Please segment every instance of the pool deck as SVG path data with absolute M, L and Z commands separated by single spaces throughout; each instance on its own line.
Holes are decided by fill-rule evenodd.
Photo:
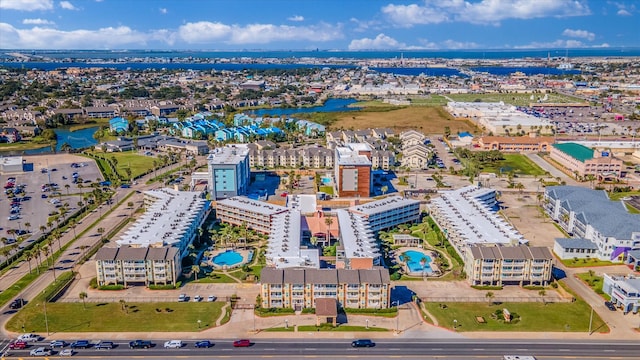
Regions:
M 244 264 L 248 263 L 248 257 L 250 252 L 253 252 L 253 250 L 237 249 L 233 249 L 228 248 L 224 249 L 219 249 L 211 252 L 210 259 L 209 257 L 208 263 L 216 270 L 222 270 L 231 269 L 243 266 Z M 214 263 L 212 259 L 218 255 L 226 252 L 228 250 L 232 250 L 238 253 L 242 256 L 242 261 L 236 264 L 232 265 L 219 265 Z

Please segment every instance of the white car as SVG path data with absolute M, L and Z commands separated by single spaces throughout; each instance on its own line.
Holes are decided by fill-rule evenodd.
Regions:
M 217 296 L 211 295 L 209 296 L 208 296 L 207 300 L 208 302 L 212 302 L 216 301 L 217 298 L 215 297 Z
M 21 335 L 16 339 L 18 340 L 27 342 L 30 341 L 36 341 L 40 340 L 40 336 L 36 334 L 30 333 L 26 333 Z
M 200 295 L 196 295 L 195 297 L 194 295 L 193 302 L 199 302 L 203 300 L 203 299 Z
M 51 350 L 44 347 L 40 347 L 32 350 L 31 349 L 30 356 L 51 356 Z
M 178 349 L 182 347 L 183 345 L 182 341 L 180 340 L 171 340 L 164 343 L 164 348 L 174 349 Z
M 73 356 L 74 354 L 74 350 L 72 349 L 64 349 L 59 352 L 59 356 Z

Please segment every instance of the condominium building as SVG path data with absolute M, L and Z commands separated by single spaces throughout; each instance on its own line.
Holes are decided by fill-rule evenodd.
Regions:
M 464 259 L 467 278 L 471 285 L 495 285 L 499 286 L 512 284 L 523 285 L 537 285 L 546 286 L 551 279 L 553 257 L 547 247 L 529 247 L 524 245 L 514 246 L 470 246 Z
M 374 232 L 391 228 L 400 224 L 416 222 L 420 220 L 420 202 L 416 200 L 404 198 L 400 196 L 391 196 L 383 199 L 374 201 L 361 205 L 354 206 L 349 208 L 349 212 L 362 216 L 367 220 L 369 228 Z
M 249 149 L 245 146 L 234 144 L 224 147 L 215 149 L 208 155 L 208 170 L 210 178 L 208 184 L 209 188 L 208 190 L 212 199 L 223 199 L 246 194 L 249 186 L 250 178 Z
M 275 216 L 290 211 L 286 207 L 250 199 L 246 197 L 238 196 L 216 202 L 216 214 L 220 221 L 238 226 L 246 226 L 251 229 L 267 234 L 271 232 Z
M 157 248 L 166 247 L 173 247 L 177 248 L 181 257 L 187 256 L 189 246 L 198 234 L 198 230 L 202 225 L 210 210 L 210 202 L 204 199 L 201 192 L 178 191 L 171 189 L 159 189 L 144 191 L 145 212 L 133 225 L 129 227 L 116 242 L 117 246 L 124 247 L 144 248 L 149 247 Z
M 545 188 L 543 207 L 546 213 L 565 231 L 573 237 L 565 241 L 556 240 L 555 248 L 560 247 L 563 251 L 555 251 L 557 255 L 564 259 L 576 257 L 581 257 L 565 250 L 571 248 L 576 248 L 574 243 L 583 239 L 590 241 L 596 249 L 590 257 L 608 261 L 624 261 L 631 250 L 640 248 L 640 214 L 630 214 L 622 201 L 611 201 L 604 190 L 595 190 L 574 186 L 554 186 Z
M 335 299 L 339 307 L 348 308 L 366 308 L 375 309 L 388 308 L 390 304 L 390 296 L 391 288 L 388 270 L 383 268 L 362 270 L 324 269 L 286 269 L 264 268 L 261 273 L 261 307 L 266 308 L 292 308 L 298 311 L 304 308 L 315 308 L 317 299 Z
M 302 217 L 300 211 L 294 209 L 278 213 L 271 217 L 272 225 L 269 231 L 268 247 L 265 255 L 267 266 L 272 266 L 278 268 L 290 268 L 295 267 L 320 268 L 319 252 L 317 248 L 305 249 L 301 248 L 301 227 Z
M 514 246 L 528 243 L 525 238 L 496 212 L 496 193 L 494 189 L 478 187 L 471 185 L 460 189 L 449 191 L 441 191 L 441 196 L 432 200 L 429 207 L 431 216 L 442 230 L 449 241 L 460 255 L 464 258 L 469 246 L 476 245 L 495 245 Z
M 563 143 L 559 144 L 554 144 L 551 148 L 550 157 L 572 173 L 579 177 L 585 177 L 591 175 L 597 178 L 605 179 L 608 178 L 620 178 L 623 167 L 623 162 L 613 157 L 611 153 L 607 151 L 595 151 L 583 145 L 574 143 Z
M 375 265 L 380 265 L 381 261 L 381 256 L 375 235 L 368 225 L 368 221 L 364 217 L 343 209 L 339 209 L 334 212 L 338 220 L 339 230 L 339 245 L 336 250 L 336 268 L 343 269 L 371 269 Z
M 367 145 L 360 142 L 355 144 L 348 144 L 344 147 L 337 147 L 335 150 L 335 176 L 337 195 L 340 197 L 369 197 L 371 192 L 372 184 L 371 167 L 372 169 L 371 154 L 371 148 Z
M 636 315 L 640 310 L 640 278 L 632 276 L 627 277 L 604 274 L 603 284 L 602 288 L 603 292 L 611 297 L 611 302 L 616 306 L 622 309 L 624 313 L 632 312 Z
M 149 248 L 134 248 L 130 247 L 110 248 L 105 247 L 98 250 L 95 256 L 96 265 L 97 281 L 99 286 L 110 285 L 117 285 L 121 284 L 125 286 L 144 283 L 146 285 L 166 285 L 170 284 L 175 286 L 178 278 L 181 272 L 181 258 L 178 249 L 173 247 Z

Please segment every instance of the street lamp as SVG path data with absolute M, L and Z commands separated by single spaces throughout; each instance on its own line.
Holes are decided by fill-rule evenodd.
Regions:
M 395 303 L 395 306 L 398 307 L 397 311 L 396 320 L 396 333 L 398 333 L 399 332 L 399 300 L 398 300 L 391 302 L 392 307 L 393 307 Z
M 366 319 L 366 329 L 369 329 L 369 321 L 370 320 Z
M 288 329 L 288 319 L 285 319 L 285 329 Z
M 47 303 L 46 297 L 43 302 L 43 307 L 45 320 L 45 324 L 47 336 L 49 336 L 50 335 L 48 323 L 48 319 L 46 307 L 46 301 Z M 24 330 L 24 324 L 23 326 L 23 332 Z
M 197 321 L 198 325 L 198 329 L 202 328 L 201 327 L 201 321 L 199 318 Z
M 457 320 L 455 319 L 454 318 L 453 323 L 454 331 L 457 330 Z

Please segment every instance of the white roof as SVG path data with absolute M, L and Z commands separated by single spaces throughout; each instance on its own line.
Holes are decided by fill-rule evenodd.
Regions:
M 364 155 L 359 155 L 357 150 L 355 151 L 348 147 L 336 147 L 336 163 L 339 165 L 372 165 L 371 161 Z
M 400 196 L 390 196 L 390 197 L 360 205 L 350 207 L 348 211 L 353 211 L 365 214 L 370 216 L 376 214 L 389 212 L 389 211 L 409 205 L 414 204 L 419 204 L 419 201 L 411 199 L 406 199 Z
M 338 219 L 341 243 L 344 248 L 345 254 L 347 258 L 377 258 L 379 255 L 379 251 L 374 234 L 370 229 L 368 225 L 368 221 L 363 217 L 343 209 L 339 209 L 335 211 Z
M 300 250 L 301 232 L 301 212 L 294 210 L 290 210 L 273 216 L 266 256 L 268 263 L 273 265 L 277 268 L 300 267 L 308 267 L 319 268 L 319 254 L 317 249 Z
M 452 225 L 452 229 L 469 244 L 511 244 L 515 241 L 522 244 L 528 243 L 521 234 L 490 208 L 495 204 L 485 202 L 483 198 L 492 198 L 493 189 L 481 188 L 471 185 L 457 190 L 441 192 L 441 197 L 432 200 L 431 205 L 438 208 L 441 214 L 447 218 Z
M 231 165 L 238 164 L 244 160 L 248 157 L 249 151 L 248 147 L 244 144 L 233 144 L 223 147 L 214 149 L 210 153 L 207 159 L 210 164 L 215 165 Z
M 294 210 L 298 210 L 304 214 L 314 213 L 317 209 L 316 195 L 310 194 L 302 194 L 298 195 L 287 195 L 287 207 Z
M 17 156 L 13 157 L 3 157 L 1 158 L 3 165 L 7 166 L 14 165 L 20 165 L 23 163 L 23 159 L 22 156 Z
M 118 246 L 151 247 L 169 246 L 179 244 L 192 234 L 189 230 L 197 219 L 197 215 L 201 212 L 207 201 L 200 197 L 200 192 L 177 191 L 172 189 L 160 189 L 156 190 L 144 191 L 145 195 L 156 199 L 136 222 L 124 232 L 120 239 L 116 241 Z
M 247 197 L 237 196 L 222 200 L 217 201 L 217 205 L 221 205 L 238 208 L 256 213 L 263 215 L 273 215 L 284 212 L 289 210 L 287 208 L 282 206 L 260 201 L 254 200 Z

